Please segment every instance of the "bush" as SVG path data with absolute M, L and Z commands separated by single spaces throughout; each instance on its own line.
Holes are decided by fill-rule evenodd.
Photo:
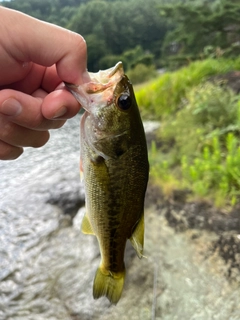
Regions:
M 161 140 L 161 147 L 157 148 L 154 142 L 149 152 L 151 176 L 155 182 L 163 186 L 163 191 L 167 188 L 188 188 L 192 190 L 195 195 L 214 200 L 217 205 L 234 204 L 240 201 L 240 144 L 239 140 L 240 132 L 240 96 L 235 94 L 231 89 L 219 82 L 204 81 L 207 68 L 210 75 L 210 69 L 208 60 L 200 69 L 200 63 L 191 67 L 182 69 L 172 74 L 168 73 L 162 77 L 161 87 L 159 86 L 160 80 L 154 81 L 146 87 L 151 88 L 155 87 L 159 89 L 155 96 L 155 103 L 147 108 L 147 113 L 151 110 L 160 113 L 162 121 L 158 136 Z M 174 80 L 179 90 L 175 93 L 176 104 L 160 112 L 156 102 L 161 100 L 166 104 L 166 98 L 174 102 L 173 92 Z M 140 89 L 141 94 L 146 91 L 145 99 L 154 100 L 151 96 L 152 92 L 145 89 Z M 230 62 L 227 66 L 221 66 L 227 70 L 237 62 Z M 201 75 L 193 74 L 198 69 L 203 71 Z M 187 90 L 183 85 L 188 84 Z M 193 80 L 194 86 L 189 79 Z M 168 97 L 165 91 L 169 93 Z
M 196 124 L 199 123 L 205 126 L 208 126 L 208 130 L 211 131 L 215 129 L 225 129 L 236 121 L 237 117 L 238 104 L 237 106 L 238 97 L 234 94 L 232 90 L 225 86 L 226 87 L 221 86 L 221 83 L 215 83 L 207 82 L 202 85 L 197 86 L 190 91 L 186 98 L 188 102 L 187 107 L 194 115 Z
M 122 57 L 123 60 L 126 61 L 126 69 L 129 70 L 134 68 L 139 64 L 143 64 L 149 66 L 153 64 L 153 61 L 154 57 L 152 54 L 144 52 L 144 51 L 141 46 L 137 46 L 134 48 L 123 52 Z
M 174 150 L 176 164 L 180 162 L 182 156 L 184 155 L 190 158 L 195 157 L 203 148 L 213 136 L 223 136 L 230 132 L 240 132 L 240 125 L 239 104 L 238 102 L 239 96 L 237 96 L 229 89 L 210 82 L 206 82 L 193 88 L 188 92 L 177 113 L 166 118 L 162 125 L 160 133 L 162 138 L 168 145 L 169 141 L 175 141 Z
M 147 66 L 143 64 L 137 64 L 134 68 L 127 71 L 127 75 L 132 83 L 135 84 L 141 83 L 149 80 L 155 77 L 157 73 L 153 65 L 151 66 Z
M 223 59 L 209 59 L 202 61 L 197 61 L 190 64 L 186 67 L 182 68 L 175 72 L 167 72 L 151 83 L 137 92 L 136 95 L 139 107 L 144 110 L 144 114 L 146 117 L 161 120 L 164 116 L 177 112 L 181 103 L 185 98 L 190 89 L 199 84 L 207 80 L 211 76 L 228 72 L 236 69 L 240 69 L 240 58 L 235 60 Z
M 211 138 L 211 146 L 205 146 L 201 154 L 190 163 L 185 155 L 182 158 L 182 173 L 184 178 L 189 182 L 196 195 L 205 196 L 210 194 L 215 194 L 215 202 L 220 200 L 222 205 L 222 199 L 226 199 L 230 200 L 232 205 L 240 200 L 240 145 L 237 138 L 230 132 L 225 139 L 225 152 L 222 147 L 218 137 Z
M 101 70 L 104 70 L 113 67 L 117 62 L 122 61 L 124 69 L 126 69 L 126 67 L 124 67 L 128 64 L 122 59 L 124 58 L 120 55 L 107 55 L 105 56 L 99 60 L 99 66 Z

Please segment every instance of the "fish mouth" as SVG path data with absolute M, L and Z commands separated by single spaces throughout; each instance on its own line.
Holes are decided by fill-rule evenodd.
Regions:
M 122 62 L 120 60 L 115 66 L 110 68 L 106 70 L 100 70 L 99 72 L 95 73 L 89 73 L 91 79 L 93 83 L 97 84 L 97 83 L 103 86 L 105 86 L 106 84 L 107 87 L 113 83 L 119 82 L 124 74 Z M 98 90 L 94 91 L 97 92 Z
M 124 75 L 123 65 L 122 62 L 118 62 L 115 66 L 106 70 L 101 70 L 96 73 L 89 73 L 91 81 L 87 83 L 80 85 L 71 84 L 66 82 L 65 83 L 66 88 L 71 92 L 76 99 L 85 110 L 91 113 L 92 107 L 97 104 L 103 105 L 104 103 L 107 104 L 112 100 L 113 93 L 118 83 L 120 82 Z

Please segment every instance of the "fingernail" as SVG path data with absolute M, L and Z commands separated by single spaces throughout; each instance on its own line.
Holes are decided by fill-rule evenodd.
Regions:
M 61 108 L 54 114 L 53 119 L 58 118 L 64 115 L 65 113 L 66 115 L 67 109 L 66 107 L 63 107 Z
M 1 113 L 8 116 L 16 116 L 20 114 L 22 110 L 22 106 L 21 105 L 18 101 L 13 98 L 8 98 L 10 99 L 5 100 L 0 107 L 0 113 Z

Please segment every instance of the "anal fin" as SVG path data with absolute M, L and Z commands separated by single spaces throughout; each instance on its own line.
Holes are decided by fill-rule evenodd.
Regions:
M 130 238 L 131 243 L 135 250 L 139 258 L 142 258 L 143 256 L 144 238 L 144 215 L 143 213 L 139 221 L 137 222 L 136 227 L 135 227 L 131 237 Z

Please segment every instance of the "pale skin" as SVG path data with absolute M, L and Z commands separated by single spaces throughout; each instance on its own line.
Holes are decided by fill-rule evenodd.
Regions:
M 86 70 L 87 53 L 85 41 L 80 35 L 54 25 L 46 23 L 16 11 L 0 7 L 0 124 L 0 160 L 10 160 L 18 158 L 23 152 L 25 147 L 41 147 L 49 140 L 49 130 L 59 128 L 64 124 L 66 120 L 76 115 L 80 108 L 79 104 L 72 95 L 64 86 L 64 82 L 79 84 L 90 81 L 89 76 Z

